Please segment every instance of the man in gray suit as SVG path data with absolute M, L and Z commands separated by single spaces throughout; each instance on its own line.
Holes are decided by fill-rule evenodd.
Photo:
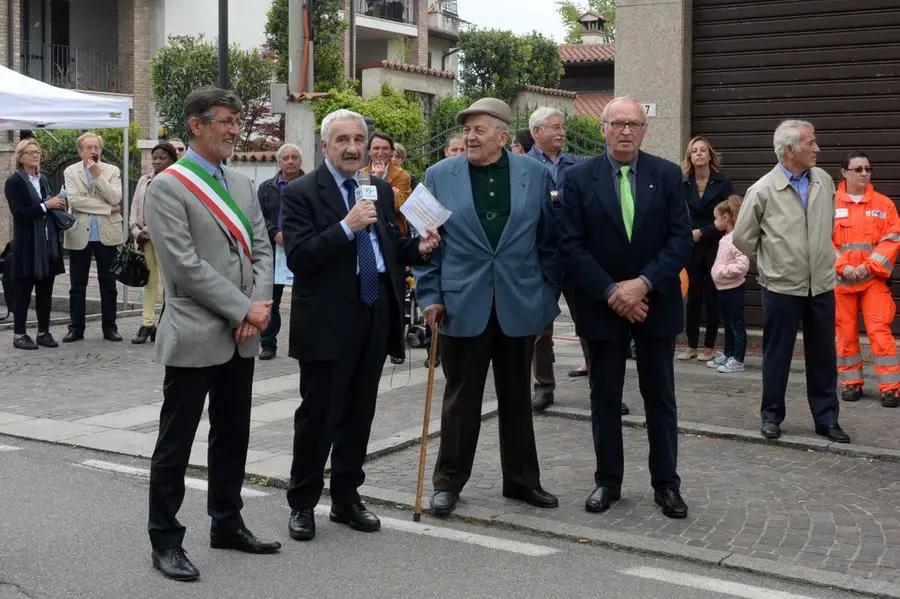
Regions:
M 530 370 L 535 337 L 559 312 L 555 294 L 563 275 L 557 253 L 557 236 L 550 198 L 552 183 L 548 169 L 534 160 L 504 150 L 509 137 L 510 107 L 500 100 L 484 97 L 456 116 L 466 136 L 466 155 L 448 158 L 427 169 L 425 185 L 453 214 L 442 230 L 443 243 L 427 265 L 414 267 L 418 300 L 429 324 L 440 323 L 442 361 L 446 382 L 441 421 L 441 442 L 433 478 L 435 493 L 430 503 L 435 514 L 449 515 L 471 473 L 481 420 L 481 408 L 488 367 L 493 367 L 499 410 L 503 495 L 539 507 L 557 507 L 558 499 L 541 488 L 530 403 Z
M 233 92 L 206 86 L 193 92 L 185 99 L 185 121 L 191 144 L 184 158 L 155 178 L 148 190 L 146 212 L 165 286 L 166 307 L 159 326 L 156 357 L 165 367 L 159 435 L 151 462 L 149 527 L 153 564 L 164 576 L 177 580 L 196 580 L 200 575 L 181 548 L 185 530 L 176 517 L 184 496 L 184 476 L 207 393 L 209 397 L 208 512 L 212 519 L 210 547 L 257 553 L 274 553 L 280 549 L 280 543 L 257 538 L 244 524 L 240 512 L 243 506 L 241 496 L 249 438 L 252 383 L 259 332 L 268 325 L 274 266 L 272 249 L 251 179 L 223 164 L 233 153 L 242 103 Z

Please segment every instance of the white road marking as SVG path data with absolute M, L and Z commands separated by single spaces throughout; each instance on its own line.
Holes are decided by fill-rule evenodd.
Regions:
M 533 557 L 541 557 L 559 553 L 559 549 L 546 546 L 504 539 L 472 533 L 465 532 L 455 529 L 440 527 L 424 523 L 416 523 L 412 521 L 386 517 L 380 517 L 382 528 L 431 537 L 445 539 L 518 554 Z M 330 512 L 330 506 L 321 504 L 314 509 L 319 516 L 327 516 Z
M 149 478 L 149 470 L 144 468 L 97 460 L 86 460 L 79 464 L 75 465 L 93 469 L 123 474 L 145 478 Z M 208 485 L 207 480 L 188 477 L 185 477 L 185 486 L 192 489 L 205 491 L 208 490 Z M 246 487 L 243 487 L 241 493 L 244 498 L 269 496 L 269 493 Z
M 748 599 L 814 599 L 807 596 L 782 592 L 762 587 L 755 586 L 669 570 L 647 567 L 638 567 L 621 571 L 622 574 L 702 590 L 714 592 L 733 597 Z
M 22 448 L 14 446 L 0 444 L 0 452 L 21 450 Z

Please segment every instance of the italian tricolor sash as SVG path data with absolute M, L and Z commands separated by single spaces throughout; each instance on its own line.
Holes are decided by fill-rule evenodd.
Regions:
M 222 184 L 208 173 L 205 169 L 187 157 L 184 157 L 164 171 L 171 174 L 184 184 L 209 210 L 217 219 L 221 221 L 242 247 L 248 258 L 252 258 L 253 233 L 250 221 Z

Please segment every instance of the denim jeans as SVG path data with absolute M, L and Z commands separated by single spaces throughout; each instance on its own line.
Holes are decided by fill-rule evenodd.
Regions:
M 724 325 L 724 356 L 733 357 L 742 364 L 745 358 L 747 342 L 746 328 L 744 314 L 744 299 L 747 287 L 743 284 L 736 288 L 719 291 L 719 299 Z

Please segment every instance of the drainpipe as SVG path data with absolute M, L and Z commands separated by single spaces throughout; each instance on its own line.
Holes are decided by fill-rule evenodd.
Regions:
M 14 0 L 7 0 L 8 30 L 8 47 L 7 52 L 8 54 L 7 65 L 10 69 L 14 68 L 14 21 Z
M 455 48 L 451 48 L 446 52 L 443 53 L 441 59 L 441 70 L 446 72 L 446 59 L 450 56 L 458 52 L 459 48 L 457 47 Z

